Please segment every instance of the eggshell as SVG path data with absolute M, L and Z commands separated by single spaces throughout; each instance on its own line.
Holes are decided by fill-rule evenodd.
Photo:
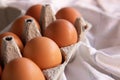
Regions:
M 32 39 L 29 41 L 28 42 L 25 46 L 23 53 L 23 56 L 29 58 L 35 62 L 41 69 L 47 69 L 60 65 L 62 61 L 62 57 L 61 52 L 57 44 L 52 40 L 46 37 L 37 37 L 33 39 Z
M 48 37 L 55 41 L 58 45 L 60 47 L 70 46 L 71 45 L 77 42 L 77 32 L 74 26 L 73 27 L 73 23 L 72 25 L 69 21 L 62 19 L 57 19 L 57 20 L 53 22 L 47 27 L 45 31 L 44 36 Z
M 65 19 L 69 21 L 73 24 L 75 23 L 76 18 L 81 17 L 80 13 L 74 8 L 70 7 L 63 7 L 65 8 L 61 8 L 56 14 L 56 18 L 59 19 Z
M 34 20 L 36 25 L 37 25 L 37 26 L 40 31 L 40 27 L 38 23 L 33 17 L 27 15 L 23 15 L 25 16 L 22 16 L 16 19 L 13 23 L 9 31 L 14 33 L 20 37 L 22 40 L 22 35 L 24 30 L 25 22 L 26 19 L 30 19 L 29 18 Z
M 2 78 L 1 80 L 45 80 L 45 78 L 42 72 L 38 66 L 32 61 L 26 58 L 18 58 L 13 60 L 7 64 L 6 65 L 3 71 Z
M 40 20 L 41 15 L 42 5 L 41 4 L 37 4 L 32 6 L 26 11 L 26 15 L 29 15 L 33 17 L 39 22 Z
M 15 34 L 11 32 L 5 32 L 1 34 L 0 35 L 0 52 L 1 54 L 1 50 L 2 38 L 6 36 L 13 36 L 15 40 L 15 42 L 16 42 L 18 46 L 22 53 L 23 47 L 24 47 L 22 42 L 19 37 Z

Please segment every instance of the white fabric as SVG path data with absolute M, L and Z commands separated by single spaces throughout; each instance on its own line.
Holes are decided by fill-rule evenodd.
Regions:
M 55 12 L 61 8 L 66 6 L 70 6 L 76 8 L 83 16 L 85 20 L 92 24 L 92 28 L 87 32 L 86 36 L 90 44 L 89 44 L 82 42 L 80 44 L 78 49 L 76 50 L 74 58 L 72 58 L 72 61 L 66 66 L 65 70 L 65 74 L 63 74 L 63 76 L 62 80 L 120 80 L 120 0 L 25 0 L 0 0 L 0 7 L 5 7 L 10 6 L 18 8 L 22 10 L 23 12 L 24 13 L 31 5 L 41 3 L 41 4 L 45 4 L 47 3 L 51 4 L 54 11 Z

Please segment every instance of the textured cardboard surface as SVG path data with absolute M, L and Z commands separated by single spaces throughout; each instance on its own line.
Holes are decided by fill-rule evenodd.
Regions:
M 0 8 L 0 31 L 1 31 L 7 26 L 14 20 L 19 16 L 20 16 L 21 12 L 21 11 L 15 8 L 9 7 L 5 8 Z

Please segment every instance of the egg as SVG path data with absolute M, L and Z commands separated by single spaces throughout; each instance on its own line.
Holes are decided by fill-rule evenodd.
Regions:
M 0 54 L 1 52 L 1 46 L 3 37 L 8 36 L 13 36 L 13 38 L 14 38 L 16 43 L 21 51 L 22 53 L 23 47 L 24 47 L 22 42 L 20 38 L 15 34 L 11 32 L 5 32 L 1 34 L 0 35 Z
M 39 30 L 40 30 L 40 26 L 36 20 L 32 17 L 27 15 L 23 15 L 25 16 L 22 16 L 16 19 L 13 23 L 9 31 L 14 33 L 20 37 L 22 40 L 22 36 L 24 35 L 22 35 L 24 30 L 25 22 L 26 19 L 30 19 L 34 20 L 35 23 Z
M 26 58 L 18 58 L 16 59 L 15 59 L 11 61 L 7 64 L 6 64 L 2 74 L 2 76 L 1 80 L 45 80 L 45 78 L 40 68 L 32 61 Z
M 52 40 L 46 37 L 37 37 L 35 38 L 34 38 L 27 42 L 27 44 L 26 44 L 23 52 L 23 56 L 28 58 L 32 60 L 42 69 L 47 69 L 52 68 L 61 64 L 62 60 L 62 55 L 60 50 L 57 44 Z
M 73 25 L 73 24 L 66 20 L 62 19 L 57 19 L 57 20 L 53 22 L 49 25 L 48 26 L 45 30 L 44 36 L 45 36 L 55 41 L 59 47 L 62 47 L 69 46 L 77 42 L 77 32 L 74 26 Z
M 39 22 L 40 20 L 41 15 L 42 5 L 41 4 L 37 4 L 32 6 L 26 11 L 26 15 L 29 15 L 33 17 Z
M 81 15 L 75 8 L 69 7 L 65 7 L 63 8 L 58 11 L 57 11 L 56 15 L 55 15 L 57 19 L 65 19 L 69 21 L 73 24 L 75 23 L 76 18 L 81 17 Z

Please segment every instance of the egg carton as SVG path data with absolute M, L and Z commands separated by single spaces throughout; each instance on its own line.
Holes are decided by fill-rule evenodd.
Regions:
M 61 76 L 63 73 L 65 68 L 69 61 L 70 62 L 74 56 L 76 49 L 78 49 L 78 45 L 79 46 L 81 41 L 84 42 L 85 42 L 85 34 L 90 26 L 90 24 L 86 23 L 83 18 L 77 18 L 75 23 L 75 27 L 77 31 L 78 35 L 78 42 L 72 45 L 65 47 L 60 48 L 62 53 L 63 59 L 63 60 L 62 64 L 56 67 L 44 70 L 43 71 L 44 75 L 46 76 L 47 80 L 60 80 Z M 40 36 L 40 34 L 36 34 L 37 33 L 39 33 L 38 28 L 37 30 L 37 26 L 35 29 L 35 25 L 33 28 L 32 26 L 36 24 L 32 23 L 28 24 L 30 23 L 25 23 L 29 25 L 26 25 L 25 31 L 24 35 L 26 35 L 25 37 L 26 41 L 25 39 L 26 42 L 37 36 Z M 46 22 L 47 18 L 49 19 L 49 22 L 50 20 L 48 16 L 46 19 L 46 15 L 43 22 Z M 34 30 L 36 32 L 34 32 L 35 34 L 28 34 L 32 32 L 33 33 L 32 31 Z M 50 19 L 52 20 L 51 22 L 55 20 L 54 19 Z M 46 28 L 47 24 L 46 26 L 43 27 Z M 31 21 L 30 19 L 29 21 Z M 48 6 L 47 7 L 48 9 Z
M 77 31 L 78 37 L 78 42 L 72 45 L 66 47 L 62 47 L 61 49 L 63 53 L 62 52 L 64 60 L 62 64 L 56 67 L 50 69 L 44 70 L 43 71 L 43 72 L 47 78 L 47 80 L 61 80 L 62 75 L 66 66 L 69 62 L 72 62 L 70 61 L 74 58 L 75 52 L 78 48 L 78 45 L 79 47 L 81 41 L 87 43 L 85 34 L 86 34 L 87 31 L 91 28 L 91 24 L 86 21 L 81 17 L 79 18 L 77 18 L 75 22 L 75 25 L 74 25 Z M 43 22 L 47 22 L 49 23 L 43 23 L 44 30 L 49 24 L 50 23 L 55 20 L 55 18 L 50 7 L 50 5 L 48 5 L 44 7 L 46 8 L 44 9 L 45 13 L 43 17 Z M 45 17 L 47 16 L 52 16 L 50 17 Z M 48 22 L 49 20 L 50 22 Z M 47 14 L 48 13 L 50 14 Z
M 60 65 L 56 67 L 44 70 L 43 71 L 44 75 L 46 76 L 47 80 L 61 80 L 62 75 L 64 71 L 65 67 L 68 63 L 68 62 L 73 59 L 70 59 L 73 57 L 75 52 L 78 47 L 78 44 L 80 43 L 77 43 L 73 45 L 67 47 L 61 48 L 61 50 L 63 57 L 63 63 Z
M 61 64 L 59 66 L 52 68 L 44 70 L 43 71 L 44 74 L 47 80 L 61 80 L 62 75 L 64 72 L 64 70 L 66 66 L 74 57 L 76 49 L 78 49 L 78 47 L 80 44 L 80 42 L 84 42 L 86 43 L 85 35 L 87 31 L 91 28 L 91 25 L 87 22 L 81 17 L 79 18 L 77 18 L 75 22 L 75 25 L 74 25 L 77 31 L 78 35 L 78 42 L 69 46 L 64 47 L 60 48 L 61 50 L 63 60 Z M 3 64 L 6 64 L 15 58 L 22 57 L 22 56 L 19 49 L 16 44 L 12 36 L 7 36 L 3 38 L 2 45 L 2 50 Z M 26 42 L 34 38 L 34 37 L 41 36 L 41 35 L 38 29 L 37 28 L 35 23 L 34 20 L 30 19 L 26 19 L 28 20 L 25 20 L 25 26 L 24 30 L 23 37 L 24 42 Z M 43 6 L 42 11 L 42 17 L 39 22 L 43 24 L 40 24 L 41 27 L 42 25 L 42 31 L 44 31 L 47 26 L 52 22 L 56 20 L 55 16 L 54 15 L 50 5 L 46 4 L 48 5 Z M 11 53 L 13 54 L 10 54 Z
M 73 57 L 74 59 L 75 52 L 78 48 L 79 47 L 81 42 L 87 43 L 86 42 L 84 32 L 80 35 L 79 36 L 79 41 L 76 43 L 72 45 L 66 47 L 62 47 L 61 49 L 63 53 L 62 52 L 64 60 L 62 64 L 56 67 L 50 69 L 44 70 L 43 71 L 43 72 L 47 78 L 47 80 L 61 80 L 61 77 L 67 64 L 72 61 Z

